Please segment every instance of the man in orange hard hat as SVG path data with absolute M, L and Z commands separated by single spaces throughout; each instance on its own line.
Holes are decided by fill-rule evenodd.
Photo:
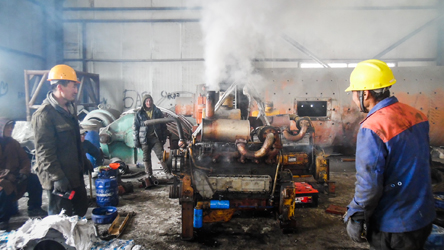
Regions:
M 56 65 L 50 71 L 47 78 L 51 85 L 51 90 L 42 104 L 32 116 L 32 126 L 34 130 L 36 151 L 36 163 L 34 167 L 38 175 L 43 188 L 47 191 L 49 199 L 48 214 L 59 214 L 63 208 L 68 216 L 75 215 L 84 216 L 88 207 L 87 195 L 84 182 L 83 175 L 87 155 L 83 154 L 76 109 L 75 102 L 78 91 L 79 82 L 75 70 L 69 66 L 65 65 Z M 75 195 L 67 198 L 58 195 L 68 193 Z

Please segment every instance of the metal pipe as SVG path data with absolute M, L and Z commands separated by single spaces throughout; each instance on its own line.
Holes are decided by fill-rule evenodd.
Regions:
M 246 147 L 246 143 L 241 142 L 237 142 L 237 148 L 240 154 L 244 157 L 257 159 L 262 157 L 266 155 L 270 150 L 270 149 L 274 142 L 275 138 L 274 134 L 272 133 L 268 133 L 264 142 L 260 150 L 254 151 L 249 151 Z
M 280 156 L 278 162 L 276 169 L 275 177 L 274 180 L 273 187 L 270 197 L 270 201 L 269 199 L 270 204 L 272 204 L 274 196 L 275 189 L 277 180 L 277 178 L 279 171 L 280 165 L 282 160 L 282 156 Z
M 212 118 L 214 115 L 215 96 L 215 91 L 208 91 L 206 97 L 206 101 L 205 114 L 207 119 L 212 119 Z
M 62 9 L 64 11 L 161 11 L 180 10 L 200 10 L 203 8 L 201 7 L 67 7 Z
M 182 128 L 182 126 L 178 118 L 172 117 L 168 117 L 170 118 L 163 118 L 148 120 L 143 123 L 146 125 L 146 126 L 163 123 L 172 122 L 176 122 L 176 124 L 179 136 L 179 141 L 182 141 L 183 144 L 184 140 Z
M 290 132 L 286 130 L 282 132 L 286 140 L 291 141 L 298 141 L 302 139 L 305 135 L 308 129 L 309 125 L 309 121 L 304 121 L 306 120 L 302 121 L 301 122 L 301 129 L 297 135 L 293 135 L 289 133 Z
M 250 124 L 248 120 L 240 120 L 222 119 L 210 120 L 206 119 L 202 119 L 202 131 L 201 135 L 202 141 L 211 141 L 230 142 L 234 142 L 237 140 L 242 139 L 246 141 L 250 140 Z
M 196 23 L 200 21 L 200 19 L 63 19 L 64 24 L 65 23 L 80 23 L 84 22 L 89 23 L 173 23 L 171 22 L 179 23 L 196 22 Z
M 212 170 L 213 169 L 209 168 L 202 167 L 196 164 L 193 153 L 192 148 L 193 147 L 188 147 L 188 148 L 192 162 L 196 168 L 207 171 L 212 172 Z M 194 182 L 194 178 L 193 176 L 195 175 L 191 175 L 191 176 L 193 180 L 193 184 Z M 190 172 L 193 173 L 193 171 Z

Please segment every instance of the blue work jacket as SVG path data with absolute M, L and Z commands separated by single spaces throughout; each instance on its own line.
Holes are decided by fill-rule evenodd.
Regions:
M 362 122 L 358 133 L 356 155 L 356 175 L 357 179 L 354 198 L 348 206 L 348 211 L 345 220 L 357 212 L 363 212 L 367 222 L 373 228 L 385 232 L 397 233 L 413 231 L 424 227 L 433 221 L 436 216 L 431 184 L 429 142 L 429 124 L 426 116 L 414 108 L 399 102 L 396 97 L 390 97 L 383 100 L 373 107 L 366 118 Z

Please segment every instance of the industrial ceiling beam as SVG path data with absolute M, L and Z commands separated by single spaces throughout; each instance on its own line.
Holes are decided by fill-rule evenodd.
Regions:
M 119 7 L 91 7 L 93 8 L 87 7 L 66 7 L 68 8 L 63 8 L 63 11 L 160 11 L 181 10 L 200 10 L 203 8 L 201 7 L 189 7 L 191 8 L 183 7 Z
M 122 23 L 166 23 L 175 22 L 179 23 L 184 22 L 198 22 L 201 20 L 199 19 L 64 19 L 63 22 L 70 23 Z
M 203 9 L 200 5 L 195 7 L 69 7 L 63 8 L 63 11 L 101 11 L 99 12 L 106 11 L 169 11 L 174 10 L 172 11 L 181 10 L 201 10 Z M 345 7 L 347 6 L 339 7 L 324 7 L 313 5 L 312 9 L 313 8 L 319 9 L 338 10 L 433 10 L 437 8 L 437 5 L 410 6 L 361 6 Z M 28 0 L 34 2 L 36 1 Z M 309 9 L 311 7 L 306 7 Z
M 379 59 L 386 54 L 391 51 L 398 46 L 412 37 L 430 25 L 436 22 L 442 18 L 443 16 L 442 14 L 437 17 L 429 21 L 420 27 L 416 29 L 396 42 L 391 45 L 387 48 L 378 54 L 373 57 L 375 59 Z
M 325 68 L 330 68 L 330 66 L 317 57 L 312 53 L 300 44 L 285 34 L 282 34 L 281 37 L 286 41 L 299 50 L 314 60 L 320 64 Z

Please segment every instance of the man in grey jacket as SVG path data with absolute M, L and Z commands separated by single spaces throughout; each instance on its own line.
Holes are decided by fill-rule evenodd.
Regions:
M 62 209 L 66 210 L 66 215 L 70 216 L 73 215 L 84 216 L 88 207 L 88 201 L 83 176 L 84 168 L 86 157 L 82 152 L 76 108 L 74 103 L 78 90 L 79 83 L 74 69 L 66 65 L 57 65 L 51 69 L 48 75 L 48 79 L 51 83 L 51 90 L 42 104 L 32 117 L 32 126 L 35 134 L 36 160 L 35 168 L 43 188 L 47 192 L 49 199 L 48 214 L 59 214 Z M 72 199 L 64 198 L 54 194 L 53 191 L 64 193 L 74 191 L 75 193 Z
M 139 111 L 135 114 L 133 126 L 133 135 L 134 143 L 136 148 L 141 148 L 143 152 L 143 160 L 147 177 L 153 182 L 157 181 L 153 174 L 151 158 L 151 151 L 154 151 L 161 164 L 164 171 L 168 178 L 172 178 L 171 171 L 163 160 L 163 147 L 166 141 L 168 131 L 165 123 L 160 123 L 152 125 L 147 125 L 145 122 L 155 119 L 165 118 L 162 111 L 154 105 L 153 98 L 149 95 L 143 95 L 143 104 Z

